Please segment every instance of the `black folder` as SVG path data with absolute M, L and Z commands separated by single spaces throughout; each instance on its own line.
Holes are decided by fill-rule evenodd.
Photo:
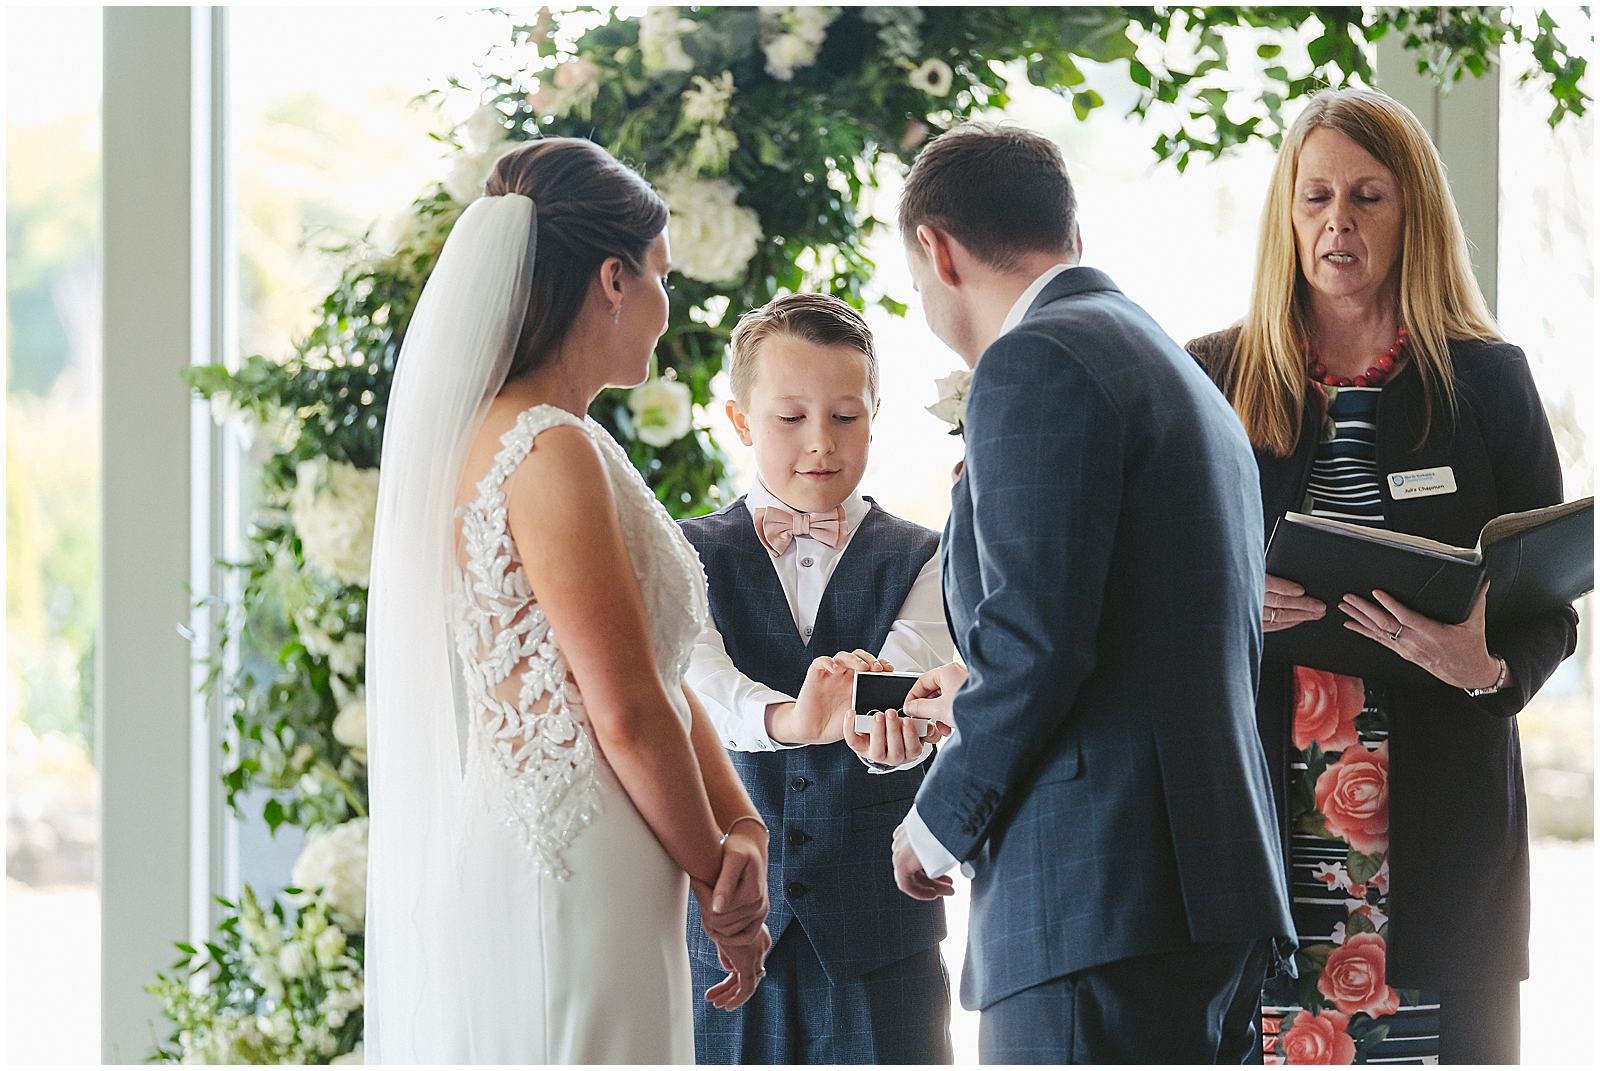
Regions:
M 1267 551 L 1267 572 L 1299 584 L 1328 607 L 1324 618 L 1267 634 L 1265 652 L 1268 658 L 1361 677 L 1411 683 L 1432 677 L 1385 647 L 1344 627 L 1349 618 L 1338 607 L 1347 592 L 1372 601 L 1371 590 L 1383 590 L 1408 607 L 1435 620 L 1458 624 L 1468 617 L 1477 592 L 1486 576 L 1491 582 L 1487 610 L 1491 629 L 1574 601 L 1593 588 L 1594 562 L 1593 497 L 1536 510 L 1499 516 L 1484 526 L 1477 548 L 1459 548 L 1420 537 L 1289 512 L 1274 529 Z

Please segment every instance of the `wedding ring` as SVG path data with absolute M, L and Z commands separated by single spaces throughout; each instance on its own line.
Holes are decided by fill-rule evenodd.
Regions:
M 1392 642 L 1397 642 L 1404 630 L 1405 626 L 1399 625 L 1394 632 L 1387 634 Z

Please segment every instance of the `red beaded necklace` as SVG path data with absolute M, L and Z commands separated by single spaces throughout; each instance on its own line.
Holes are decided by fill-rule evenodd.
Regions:
M 1409 334 L 1403 323 L 1399 328 L 1394 342 L 1365 372 L 1353 378 L 1330 375 L 1313 348 L 1311 354 L 1310 377 L 1321 384 L 1338 387 L 1364 387 L 1380 385 L 1392 375 L 1409 341 Z

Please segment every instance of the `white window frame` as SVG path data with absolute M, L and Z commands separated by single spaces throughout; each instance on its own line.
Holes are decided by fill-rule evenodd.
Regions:
M 178 378 L 185 365 L 232 359 L 234 293 L 226 146 L 225 9 L 217 8 L 108 7 L 104 13 L 102 146 L 104 362 L 102 433 L 101 611 L 98 641 L 96 749 L 101 781 L 101 1051 L 106 1062 L 141 1062 L 166 1032 L 158 1004 L 143 988 L 176 958 L 175 940 L 205 940 L 220 916 L 213 895 L 236 887 L 233 823 L 222 801 L 220 743 L 228 727 L 219 705 L 196 694 L 221 617 L 195 597 L 212 593 L 238 598 L 214 561 L 230 555 L 238 535 L 237 452 Z

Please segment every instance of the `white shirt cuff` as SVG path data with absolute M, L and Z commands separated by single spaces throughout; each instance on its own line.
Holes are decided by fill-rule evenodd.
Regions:
M 790 749 L 804 745 L 783 743 L 772 738 L 767 729 L 766 712 L 769 705 L 795 702 L 794 697 L 760 685 L 755 685 L 748 693 L 740 697 L 741 717 L 739 721 L 741 731 L 737 745 L 729 744 L 733 750 L 746 751 L 770 751 Z
M 957 867 L 958 861 L 938 840 L 927 827 L 913 805 L 902 823 L 910 844 L 925 872 L 930 878 L 936 878 L 944 875 Z M 969 864 L 961 864 L 961 871 L 964 876 L 971 877 L 972 870 Z
M 858 753 L 858 757 L 867 768 L 870 773 L 877 774 L 906 771 L 914 768 L 926 760 L 933 751 L 933 745 L 925 742 L 919 754 L 905 763 L 897 766 L 877 763 Z

